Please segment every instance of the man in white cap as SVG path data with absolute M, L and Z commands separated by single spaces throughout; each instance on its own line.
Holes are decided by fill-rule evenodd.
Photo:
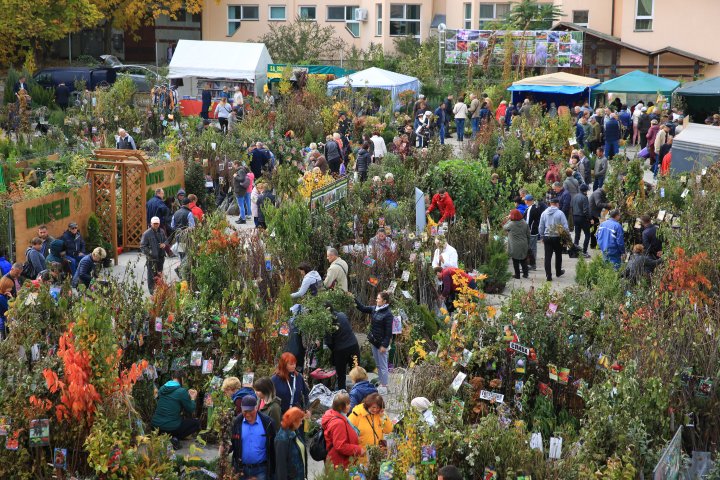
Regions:
M 151 226 L 142 235 L 140 244 L 141 250 L 146 256 L 147 277 L 148 289 L 151 294 L 154 292 L 156 276 L 162 276 L 165 258 L 165 249 L 167 242 L 167 238 L 164 231 L 160 227 L 160 219 L 157 217 L 151 217 Z

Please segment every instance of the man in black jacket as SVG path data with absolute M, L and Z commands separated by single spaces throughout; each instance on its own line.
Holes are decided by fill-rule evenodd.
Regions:
M 148 290 L 152 295 L 155 287 L 155 279 L 157 275 L 162 276 L 165 258 L 165 248 L 167 243 L 167 239 L 164 231 L 160 227 L 160 219 L 156 216 L 151 219 L 151 227 L 146 230 L 142 235 L 140 245 L 142 253 L 146 255 Z
M 232 455 L 232 461 L 235 472 L 241 474 L 241 478 L 248 479 L 266 480 L 275 469 L 275 443 L 276 429 L 270 417 L 259 412 L 257 406 L 257 400 L 254 396 L 248 395 L 243 398 L 241 403 L 242 415 L 238 415 L 233 422 L 230 451 Z M 251 448 L 243 449 L 243 445 Z
M 70 91 L 64 82 L 61 82 L 55 89 L 55 97 L 57 105 L 64 111 L 68 108 L 69 103 Z
M 346 389 L 346 373 L 348 366 L 352 366 L 355 360 L 359 361 L 360 357 L 360 351 L 357 339 L 350 325 L 347 315 L 341 312 L 334 312 L 330 303 L 325 305 L 333 314 L 333 331 L 325 336 L 324 343 L 332 352 L 332 361 L 336 371 L 337 379 L 337 389 L 342 390 Z
M 246 200 L 247 190 L 250 185 L 250 179 L 247 175 L 247 171 L 244 166 L 240 166 L 233 177 L 233 192 L 239 208 L 239 217 L 235 224 L 242 224 L 246 223 L 247 216 L 252 216 L 250 212 L 246 212 Z
M 535 270 L 536 268 L 538 229 L 541 215 L 547 207 L 543 202 L 535 203 L 533 195 L 527 194 L 524 199 L 527 208 L 525 212 L 525 220 L 530 229 L 530 234 L 531 234 L 529 247 L 532 253 L 532 257 L 528 263 L 530 269 Z
M 271 160 L 270 153 L 264 146 L 263 142 L 257 142 L 255 148 L 252 150 L 251 155 L 250 168 L 254 175 L 255 183 L 263 176 L 263 170 L 267 170 Z
M 642 242 L 645 254 L 654 259 L 660 256 L 659 254 L 662 250 L 662 241 L 657 236 L 657 232 L 658 226 L 652 223 L 651 218 L 647 215 L 641 216 L 642 232 Z
M 595 189 L 591 195 L 589 200 L 591 220 L 591 236 L 590 245 L 593 250 L 597 247 L 597 242 L 596 233 L 600 222 L 599 219 L 602 214 L 602 209 L 612 209 L 612 204 L 609 203 L 603 186 L 598 187 L 600 188 Z

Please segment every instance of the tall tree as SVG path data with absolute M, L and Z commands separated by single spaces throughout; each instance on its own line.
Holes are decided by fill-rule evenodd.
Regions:
M 279 25 L 269 24 L 270 31 L 264 34 L 258 41 L 266 45 L 270 54 L 274 61 L 285 63 L 316 63 L 320 60 L 325 60 L 337 57 L 340 50 L 344 50 L 347 45 L 336 34 L 336 30 L 331 26 L 321 27 L 316 21 L 308 21 L 298 17 L 291 23 Z
M 106 20 L 104 27 L 104 48 L 109 53 L 111 47 L 110 43 L 113 28 L 121 30 L 130 35 L 137 37 L 139 29 L 144 25 L 152 25 L 160 16 L 168 16 L 175 20 L 182 11 L 192 14 L 196 14 L 201 12 L 204 0 L 91 0 Z
M 95 26 L 103 19 L 102 15 L 92 0 L 0 0 L 0 36 L 3 40 L 0 44 L 0 64 L 8 64 L 16 61 L 27 52 L 33 52 L 43 47 L 48 43 L 61 39 L 72 33 Z
M 560 18 L 563 14 L 561 8 L 552 4 L 540 3 L 536 0 L 523 0 L 514 4 L 507 18 L 509 25 L 515 28 L 525 30 L 546 30 L 552 28 L 552 24 Z

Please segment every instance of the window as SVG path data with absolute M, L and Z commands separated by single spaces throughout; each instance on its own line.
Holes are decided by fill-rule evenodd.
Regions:
M 286 7 L 281 5 L 277 6 L 269 6 L 269 12 L 268 19 L 271 21 L 282 21 L 286 20 Z
M 653 11 L 653 0 L 636 0 L 635 31 L 652 31 Z
M 420 36 L 420 5 L 390 4 L 390 36 L 405 36 L 412 35 L 418 37 Z
M 312 21 L 316 20 L 316 7 L 314 6 L 303 6 L 299 7 L 299 15 L 301 19 L 308 20 L 312 20 Z
M 464 3 L 464 28 L 467 29 L 472 29 L 472 4 L 470 3 Z
M 376 17 L 377 22 L 376 27 L 376 36 L 382 36 L 382 4 L 377 4 L 376 7 Z
M 499 4 L 493 3 L 480 3 L 479 7 L 480 19 L 480 29 L 486 28 L 489 24 L 502 19 L 510 13 L 510 3 L 504 3 Z
M 348 20 L 347 22 L 346 20 L 346 28 L 349 33 L 355 38 L 359 38 L 360 34 L 360 25 L 358 21 L 351 20 L 353 21 Z
M 572 12 L 573 14 L 573 18 L 572 22 L 577 25 L 587 28 L 589 24 L 589 10 L 577 10 Z
M 354 21 L 354 11 L 360 7 L 354 6 L 327 6 L 327 21 Z
M 259 20 L 259 7 L 256 5 L 252 6 L 248 5 L 230 5 L 228 8 L 228 36 L 232 36 L 239 28 L 242 20 Z

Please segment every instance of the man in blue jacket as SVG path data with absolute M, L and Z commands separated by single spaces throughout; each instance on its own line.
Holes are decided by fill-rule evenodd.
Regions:
M 65 244 L 66 258 L 70 263 L 72 273 L 74 274 L 79 262 L 85 255 L 85 243 L 78 229 L 78 223 L 72 222 L 68 225 L 68 229 L 63 234 L 61 238 Z
M 86 288 L 89 288 L 92 279 L 95 275 L 95 265 L 106 258 L 106 251 L 100 247 L 96 247 L 90 255 L 86 255 L 80 260 L 73 276 L 71 286 L 77 289 L 80 283 L 84 284 Z
M 605 124 L 605 155 L 608 159 L 612 159 L 615 154 L 619 153 L 619 141 L 621 137 L 621 132 L 620 125 L 618 121 L 618 117 L 616 113 L 612 113 Z
M 146 203 L 147 225 L 150 226 L 152 217 L 158 217 L 160 221 L 160 226 L 167 234 L 166 224 L 171 212 L 164 201 L 164 190 L 158 187 L 155 191 L 155 195 Z
M 624 237 L 624 233 L 621 225 L 619 222 L 620 214 L 619 210 L 614 210 L 610 212 L 609 217 L 605 222 L 601 223 L 596 234 L 598 245 L 603 253 L 603 258 L 613 264 L 614 270 L 618 270 L 621 264 L 621 259 L 625 252 Z

